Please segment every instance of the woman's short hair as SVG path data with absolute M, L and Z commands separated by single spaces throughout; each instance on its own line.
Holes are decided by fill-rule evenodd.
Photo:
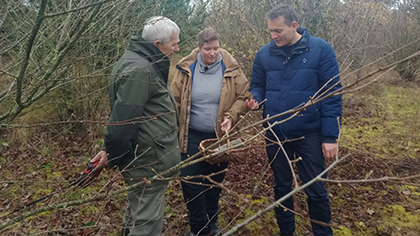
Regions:
M 215 29 L 211 28 L 206 28 L 199 32 L 198 35 L 198 44 L 200 48 L 207 42 L 211 42 L 217 40 L 218 40 L 221 45 L 221 37 L 220 35 Z
M 161 16 L 155 16 L 146 20 L 145 25 L 142 32 L 142 38 L 149 42 L 153 43 L 155 40 L 159 40 L 163 45 L 167 43 L 171 38 L 172 34 L 179 34 L 180 30 L 176 23 L 169 19 L 165 17 Z

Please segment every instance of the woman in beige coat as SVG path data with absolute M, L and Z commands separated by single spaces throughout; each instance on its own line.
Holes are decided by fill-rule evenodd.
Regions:
M 245 100 L 252 97 L 248 91 L 249 83 L 235 59 L 226 51 L 220 48 L 221 35 L 211 28 L 207 28 L 199 33 L 199 47 L 191 52 L 188 56 L 183 58 L 177 65 L 177 73 L 173 80 L 171 88 L 175 98 L 180 117 L 179 131 L 180 145 L 183 160 L 197 153 L 199 144 L 202 140 L 219 137 L 232 128 L 239 120 L 239 116 L 247 111 L 244 105 Z M 185 236 L 206 235 L 216 235 L 220 233 L 217 223 L 219 194 L 222 190 L 218 187 L 182 182 L 183 193 L 189 212 L 189 223 L 192 230 Z M 219 172 L 227 167 L 229 163 L 223 163 L 212 165 L 206 162 L 200 162 L 181 170 L 181 176 L 207 175 Z M 223 173 L 212 177 L 213 181 L 222 182 L 226 174 Z M 206 179 L 196 178 L 191 181 L 211 184 Z

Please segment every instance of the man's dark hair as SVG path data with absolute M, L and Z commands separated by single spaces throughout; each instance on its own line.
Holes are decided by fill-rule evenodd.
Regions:
M 283 16 L 285 20 L 285 24 L 289 26 L 295 21 L 297 22 L 297 15 L 293 7 L 290 6 L 285 4 L 281 4 L 274 6 L 267 14 L 267 19 L 271 19 L 269 20 L 275 19 L 281 16 Z
M 221 45 L 221 37 L 219 33 L 214 29 L 212 28 L 205 28 L 205 29 L 198 33 L 198 43 L 200 48 L 207 42 L 211 42 L 217 40 L 218 40 Z

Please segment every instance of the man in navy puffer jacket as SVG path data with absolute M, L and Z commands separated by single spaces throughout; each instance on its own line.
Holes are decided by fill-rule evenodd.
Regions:
M 322 88 L 321 92 L 333 87 L 327 94 L 340 88 L 339 77 L 339 69 L 333 48 L 325 40 L 309 35 L 308 30 L 298 27 L 296 14 L 293 8 L 287 5 L 276 5 L 267 15 L 267 23 L 273 40 L 261 48 L 256 55 L 253 66 L 250 90 L 254 98 L 244 103 L 250 109 L 259 109 L 258 103 L 265 99 L 263 115 L 265 119 L 268 115 L 272 116 L 296 107 L 306 102 Z M 325 159 L 333 159 L 337 155 L 338 149 L 337 141 L 342 113 L 341 96 L 333 96 L 304 110 L 290 120 L 273 127 L 273 131 L 280 140 L 296 140 L 282 144 L 289 159 L 301 157 L 303 159 L 296 162 L 301 180 L 305 183 L 309 181 L 325 170 Z M 278 145 L 270 145 L 265 148 L 275 176 L 274 188 L 275 199 L 279 199 L 288 193 L 292 191 L 292 174 L 284 152 L 280 150 Z M 311 219 L 329 224 L 331 220 L 331 214 L 327 190 L 323 182 L 316 182 L 305 189 L 308 199 L 308 206 Z M 293 235 L 295 228 L 294 214 L 290 211 L 286 211 L 281 207 L 277 207 L 276 213 L 281 235 Z M 333 235 L 331 227 L 312 222 L 313 235 Z M 293 199 L 292 197 L 281 203 L 287 208 L 293 210 Z M 277 139 L 269 130 L 266 134 L 268 144 Z M 270 123 L 288 118 L 289 115 L 277 118 Z

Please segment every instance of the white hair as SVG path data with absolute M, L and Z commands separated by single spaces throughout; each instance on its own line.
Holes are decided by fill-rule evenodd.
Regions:
M 156 39 L 164 45 L 171 39 L 172 34 L 179 34 L 180 30 L 176 23 L 169 19 L 165 17 L 161 16 L 155 16 L 146 20 L 145 25 L 142 32 L 142 38 L 149 42 L 153 43 Z

